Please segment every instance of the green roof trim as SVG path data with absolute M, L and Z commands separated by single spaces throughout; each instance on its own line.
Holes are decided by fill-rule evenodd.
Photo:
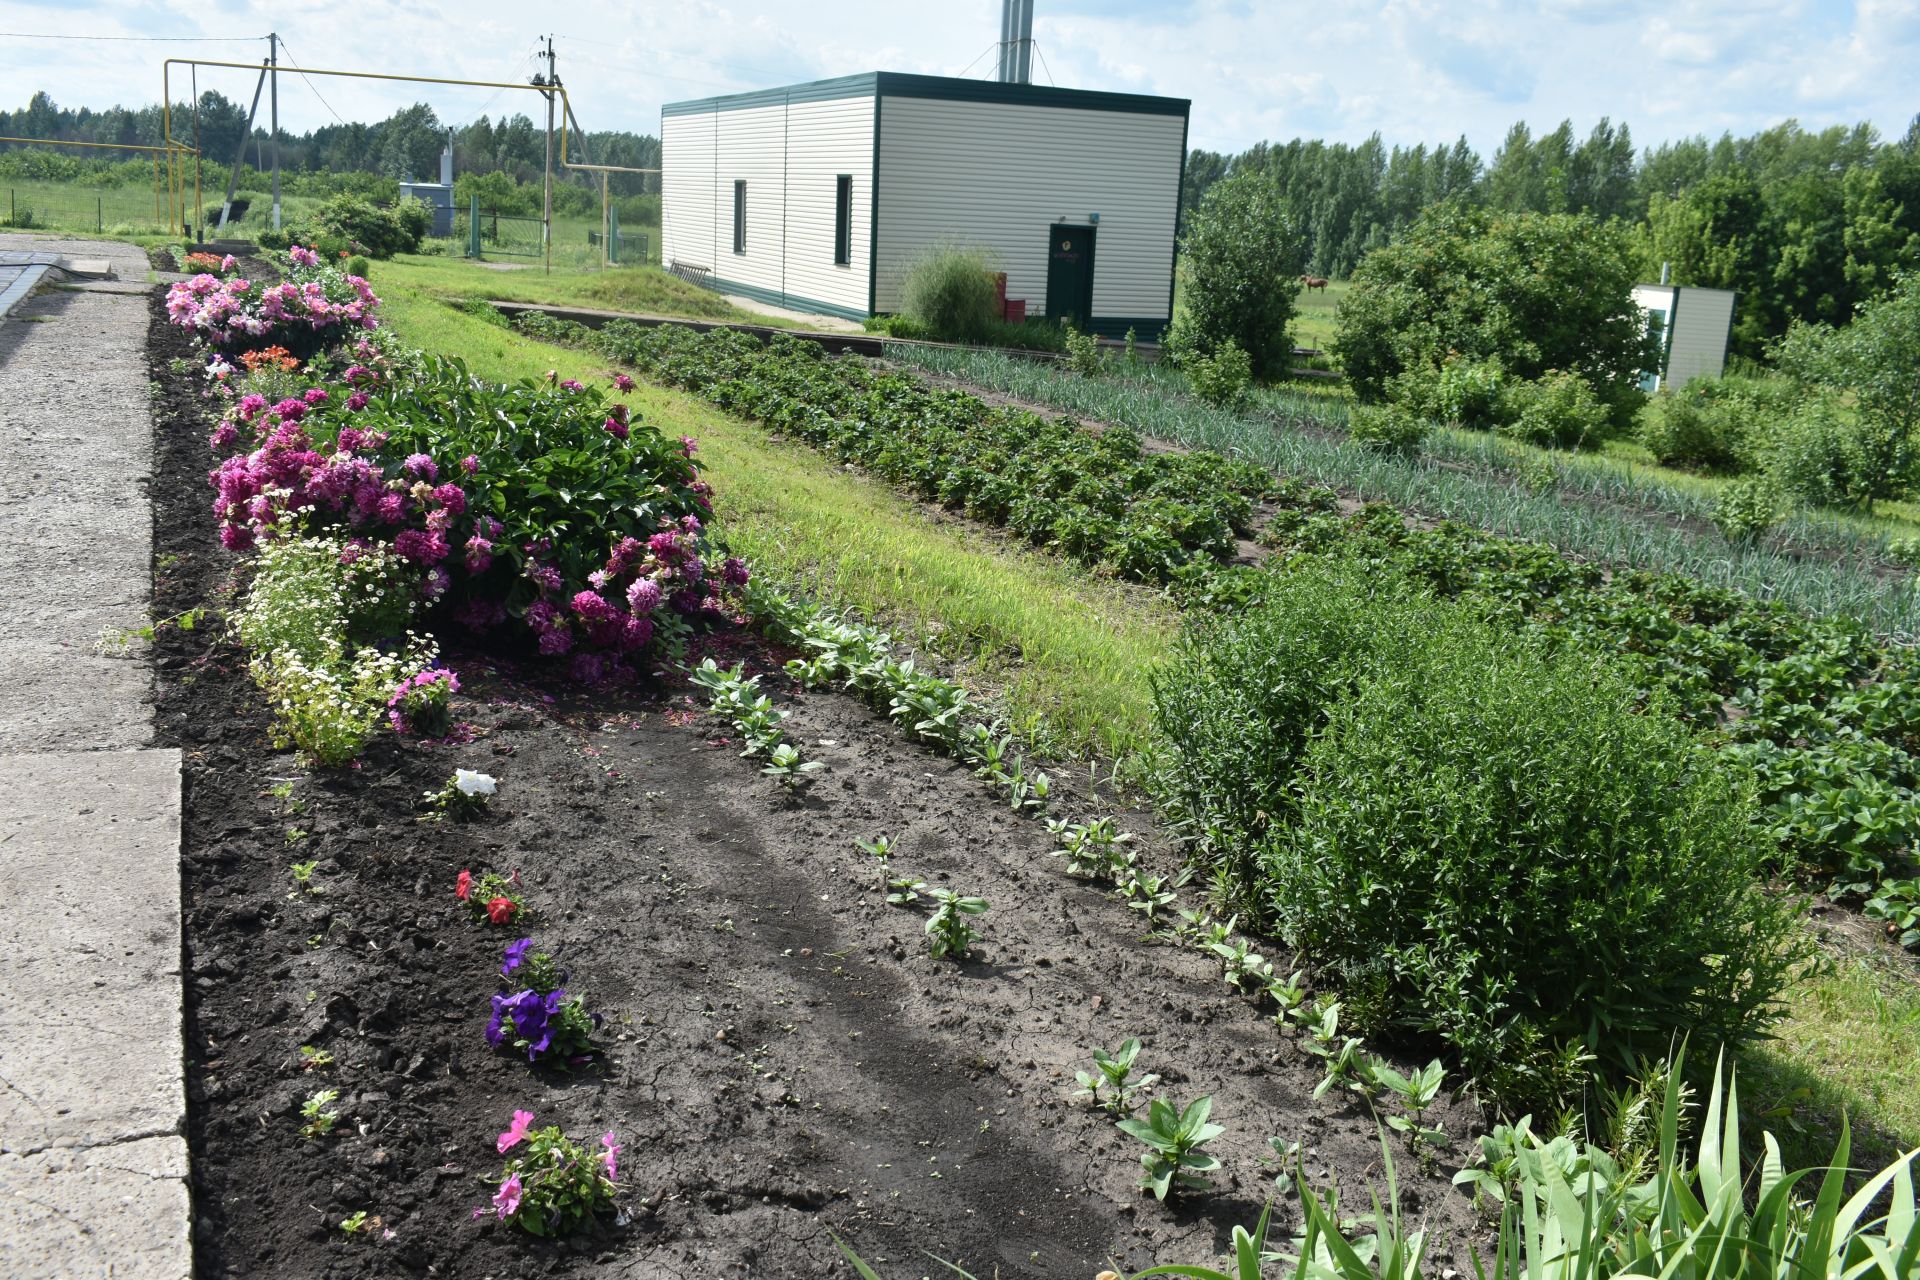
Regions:
M 897 73 L 876 72 L 805 83 L 791 86 L 666 104 L 662 108 L 663 117 L 859 97 L 888 96 L 1187 117 L 1190 100 L 1143 95 Z

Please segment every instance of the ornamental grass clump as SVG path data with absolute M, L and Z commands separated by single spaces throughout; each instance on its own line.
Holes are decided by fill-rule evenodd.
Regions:
M 1272 575 L 1259 604 L 1238 617 L 1199 625 L 1155 679 L 1156 715 L 1171 754 L 1160 789 L 1196 849 L 1248 916 L 1339 976 L 1368 1018 L 1367 1035 L 1390 1030 L 1442 1040 L 1489 1091 L 1510 1100 L 1558 1102 L 1569 1053 L 1624 1071 L 1682 1034 L 1737 1043 L 1759 1034 L 1774 1015 L 1774 1001 L 1809 948 L 1790 901 L 1759 888 L 1769 852 L 1757 829 L 1750 777 L 1712 753 L 1610 661 L 1516 637 L 1374 565 L 1303 557 Z

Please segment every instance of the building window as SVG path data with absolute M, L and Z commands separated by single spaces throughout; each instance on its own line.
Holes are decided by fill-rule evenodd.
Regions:
M 744 254 L 746 250 L 746 193 L 747 183 L 743 180 L 735 180 L 734 187 L 733 229 L 733 253 Z
M 851 260 L 852 174 L 841 174 L 836 178 L 836 197 L 834 259 L 835 265 L 849 265 Z

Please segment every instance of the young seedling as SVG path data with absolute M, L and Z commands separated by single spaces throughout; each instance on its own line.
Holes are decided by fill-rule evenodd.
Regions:
M 1121 891 L 1128 908 L 1142 912 L 1150 926 L 1156 922 L 1158 912 L 1176 901 L 1177 896 L 1173 888 L 1174 878 L 1161 876 L 1144 876 L 1133 871 L 1122 884 Z
M 968 727 L 961 738 L 958 750 L 962 757 L 972 765 L 976 776 L 996 783 L 1005 780 L 1004 767 L 1013 742 L 1011 735 L 996 736 L 987 725 L 977 723 Z
M 978 935 L 965 917 L 984 915 L 989 908 L 987 901 L 979 897 L 963 896 L 947 889 L 935 889 L 930 892 L 938 907 L 926 923 L 925 931 L 931 941 L 931 957 L 938 959 L 950 956 L 957 959 L 965 959 Z
M 795 793 L 812 781 L 811 775 L 823 769 L 824 765 L 817 761 L 803 761 L 798 749 L 787 743 L 781 743 L 772 749 L 768 765 L 763 768 L 762 773 L 773 777 L 791 793 Z
M 1266 994 L 1276 1002 L 1277 1010 L 1274 1019 L 1277 1024 L 1284 1026 L 1304 1004 L 1306 994 L 1301 971 L 1297 970 L 1284 979 L 1274 975 L 1269 975 L 1266 986 Z
M 1130 833 L 1118 832 L 1111 817 L 1103 817 L 1090 822 L 1071 823 L 1063 819 L 1048 819 L 1048 828 L 1061 845 L 1051 856 L 1066 858 L 1070 874 L 1090 879 L 1120 882 L 1132 867 L 1132 853 L 1123 847 L 1135 838 Z
M 872 840 L 862 840 L 856 839 L 855 843 L 858 848 L 884 863 L 890 857 L 893 850 L 893 842 L 890 837 L 883 834 L 875 836 Z
M 1322 1060 L 1327 1072 L 1313 1092 L 1313 1097 L 1320 1098 L 1337 1082 L 1369 1097 L 1376 1086 L 1372 1066 L 1361 1039 L 1339 1034 L 1340 1001 L 1329 1001 L 1299 1018 L 1311 1038 L 1300 1046 L 1303 1051 Z
M 928 887 L 924 882 L 910 877 L 890 878 L 887 882 L 888 893 L 885 901 L 890 905 L 904 906 L 919 901 L 919 891 Z
M 1140 1185 L 1163 1201 L 1171 1189 L 1204 1189 L 1207 1185 L 1205 1174 L 1220 1167 L 1218 1160 L 1200 1149 L 1225 1129 L 1208 1121 L 1212 1100 L 1210 1096 L 1201 1096 L 1181 1111 L 1160 1097 L 1151 1101 L 1146 1120 L 1120 1119 L 1116 1127 L 1149 1147 L 1141 1158 L 1144 1173 Z
M 318 865 L 318 859 L 304 862 L 290 864 L 290 870 L 295 883 L 295 889 L 286 896 L 290 898 L 296 897 L 301 891 L 316 895 L 323 891 L 311 882 Z
M 299 1049 L 302 1071 L 324 1070 L 335 1062 L 334 1055 L 329 1051 L 309 1045 L 301 1045 Z
M 1258 954 L 1245 939 L 1212 942 L 1209 947 L 1224 963 L 1224 978 L 1228 985 L 1242 991 L 1263 991 L 1267 986 L 1272 974 L 1271 964 Z
M 1090 1096 L 1094 1103 L 1117 1117 L 1124 1117 L 1132 1112 L 1136 1093 L 1150 1088 L 1160 1080 L 1157 1074 L 1147 1074 L 1133 1079 L 1132 1068 L 1142 1047 L 1138 1038 L 1129 1038 L 1111 1055 L 1096 1047 L 1092 1052 L 1095 1072 L 1076 1071 L 1076 1077 L 1082 1088 L 1077 1096 Z M 1100 1092 L 1104 1087 L 1111 1092 L 1103 1099 Z
M 1423 1113 L 1433 1104 L 1444 1081 L 1444 1069 L 1437 1058 L 1425 1067 L 1404 1076 L 1380 1059 L 1372 1058 L 1370 1062 L 1372 1077 L 1394 1094 L 1408 1115 L 1391 1115 L 1386 1118 L 1388 1125 L 1397 1131 L 1408 1134 L 1417 1152 L 1446 1145 L 1448 1139 L 1442 1126 L 1426 1126 Z
M 331 1133 L 339 1119 L 338 1112 L 327 1109 L 338 1098 L 338 1090 L 326 1089 L 311 1094 L 301 1108 L 300 1114 L 306 1122 L 301 1129 L 302 1136 L 314 1140 Z

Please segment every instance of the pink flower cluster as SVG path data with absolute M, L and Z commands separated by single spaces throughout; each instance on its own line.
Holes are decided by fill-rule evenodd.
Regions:
M 729 557 L 715 571 L 702 560 L 699 538 L 703 523 L 689 514 L 678 521 L 663 521 L 660 531 L 645 540 L 628 536 L 617 544 L 602 567 L 589 575 L 589 588 L 562 599 L 563 581 L 559 571 L 540 557 L 548 548 L 532 544 L 525 573 L 542 596 L 525 611 L 525 620 L 536 634 L 540 652 L 549 656 L 567 655 L 582 640 L 593 649 L 624 656 L 642 648 L 654 638 L 661 610 L 684 616 L 732 617 L 729 598 L 750 580 L 745 562 Z M 591 682 L 606 674 L 605 660 L 596 652 L 575 653 L 572 662 L 574 678 Z
M 170 287 L 166 305 L 170 324 L 191 330 L 217 346 L 282 330 L 322 331 L 339 328 L 374 329 L 379 301 L 364 278 L 324 267 L 314 253 L 296 245 L 291 252 L 295 278 L 261 288 L 245 277 L 223 279 L 204 272 Z

